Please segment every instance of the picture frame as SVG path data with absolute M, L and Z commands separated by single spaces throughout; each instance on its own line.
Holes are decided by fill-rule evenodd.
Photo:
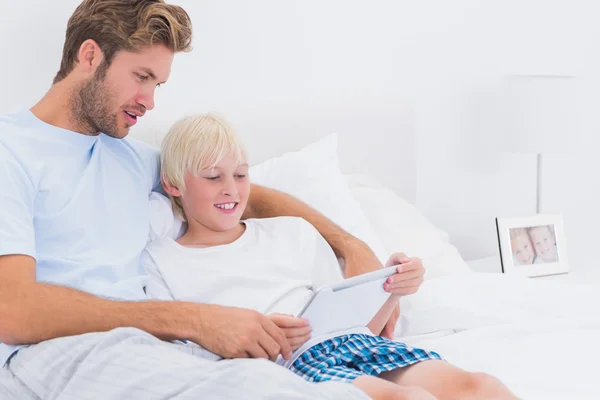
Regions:
M 497 237 L 500 250 L 502 273 L 518 274 L 530 277 L 569 273 L 569 268 L 566 237 L 564 230 L 562 214 L 549 214 L 543 215 L 538 215 L 523 217 L 496 218 Z

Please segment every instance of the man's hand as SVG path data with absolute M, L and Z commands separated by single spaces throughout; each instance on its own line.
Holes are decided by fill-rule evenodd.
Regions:
M 280 314 L 269 314 L 268 316 L 284 333 L 293 351 L 298 349 L 310 339 L 312 330 L 307 320 L 290 315 Z
M 395 265 L 399 265 L 397 269 L 397 273 L 389 277 L 384 285 L 384 289 L 391 293 L 402 296 L 416 293 L 422 284 L 424 280 L 425 269 L 424 268 L 422 262 L 419 258 L 409 258 L 403 253 L 395 253 L 390 258 L 386 264 L 386 268 Z
M 284 332 L 268 317 L 258 312 L 249 309 L 211 305 L 202 305 L 202 311 L 198 314 L 199 328 L 196 337 L 190 337 L 189 339 L 201 345 L 210 351 L 225 358 L 264 358 L 275 361 L 280 354 L 288 361 L 292 355 L 292 350 Z

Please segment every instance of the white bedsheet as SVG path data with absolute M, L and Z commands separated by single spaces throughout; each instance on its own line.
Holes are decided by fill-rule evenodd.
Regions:
M 523 399 L 600 399 L 600 384 L 598 362 L 600 358 L 600 285 L 567 285 L 496 274 L 473 274 L 469 276 L 439 278 L 426 282 L 418 294 L 403 300 L 402 319 L 398 329 L 398 339 L 413 345 L 437 351 L 450 362 L 467 370 L 487 372 L 498 377 Z

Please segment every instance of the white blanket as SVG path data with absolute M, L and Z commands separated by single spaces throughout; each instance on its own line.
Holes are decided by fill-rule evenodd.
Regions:
M 600 357 L 600 313 L 596 310 L 600 304 L 600 285 L 567 285 L 496 274 L 473 274 L 469 276 L 438 278 L 426 282 L 418 294 L 403 300 L 402 319 L 397 333 L 399 339 L 411 345 L 437 351 L 450 362 L 467 370 L 487 372 L 498 377 L 523 399 L 600 399 L 600 387 L 597 383 L 597 361 Z

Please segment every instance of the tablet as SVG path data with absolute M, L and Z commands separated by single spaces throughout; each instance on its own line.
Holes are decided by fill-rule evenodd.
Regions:
M 391 294 L 384 290 L 383 286 L 388 277 L 396 273 L 397 265 L 347 279 L 337 284 L 319 288 L 298 315 L 308 320 L 312 328 L 313 336 L 366 326 L 373 318 L 387 300 Z

